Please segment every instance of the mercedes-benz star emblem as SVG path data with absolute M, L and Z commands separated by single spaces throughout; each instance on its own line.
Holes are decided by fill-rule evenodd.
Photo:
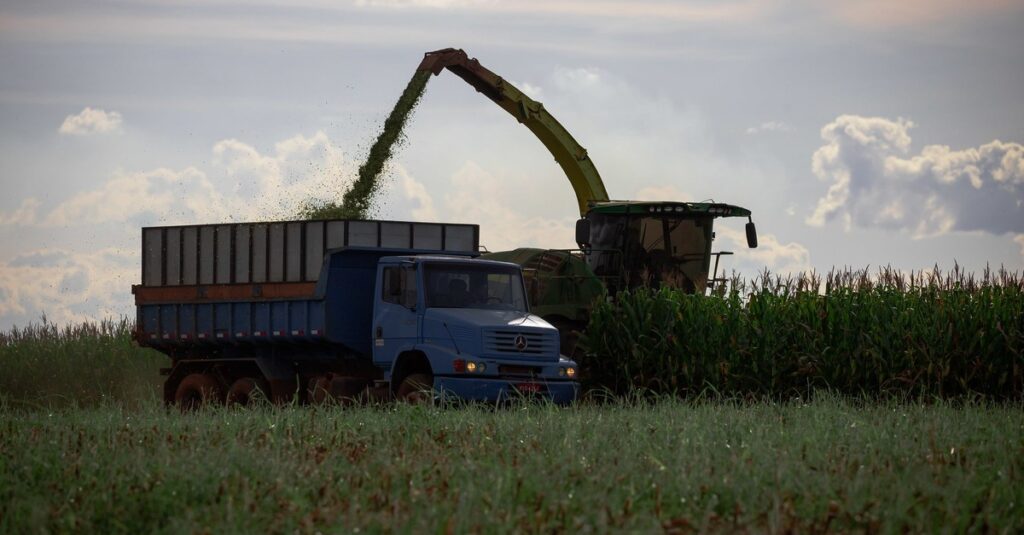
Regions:
M 525 336 L 521 335 L 517 335 L 514 340 L 514 345 L 517 350 L 521 352 L 525 350 L 528 346 L 528 342 Z

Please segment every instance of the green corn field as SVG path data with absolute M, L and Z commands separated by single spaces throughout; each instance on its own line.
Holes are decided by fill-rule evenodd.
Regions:
M 662 394 L 718 394 L 732 396 L 795 396 L 823 389 L 843 394 L 878 396 L 982 396 L 996 399 L 1019 398 L 1024 394 L 1024 279 L 1014 272 L 988 270 L 978 277 L 956 268 L 947 274 L 936 271 L 902 274 L 892 269 L 833 272 L 824 277 L 812 275 L 783 278 L 764 274 L 749 284 L 739 279 L 711 296 L 688 295 L 674 289 L 641 289 L 598 302 L 581 341 L 586 354 L 579 359 L 589 385 L 620 393 L 638 390 Z

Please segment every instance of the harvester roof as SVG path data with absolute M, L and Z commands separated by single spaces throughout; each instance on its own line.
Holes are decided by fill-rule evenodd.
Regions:
M 662 214 L 666 215 L 671 214 L 683 216 L 740 217 L 749 217 L 751 214 L 750 210 L 737 206 L 728 204 L 711 202 L 644 201 L 643 201 L 606 201 L 591 203 L 589 213 L 625 215 Z

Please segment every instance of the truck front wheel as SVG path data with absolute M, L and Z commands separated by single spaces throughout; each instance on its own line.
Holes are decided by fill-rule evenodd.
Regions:
M 205 405 L 221 403 L 223 399 L 222 388 L 216 379 L 209 375 L 201 373 L 193 373 L 186 376 L 177 387 L 174 400 L 176 405 L 183 410 L 193 410 Z
M 420 404 L 429 402 L 432 398 L 433 378 L 430 374 L 422 373 L 414 373 L 405 377 L 400 384 L 396 393 L 396 397 L 400 401 L 412 404 Z

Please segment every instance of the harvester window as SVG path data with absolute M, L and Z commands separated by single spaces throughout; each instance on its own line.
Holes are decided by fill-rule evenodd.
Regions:
M 648 253 L 655 251 L 663 251 L 665 248 L 665 238 L 663 222 L 662 218 L 642 218 L 640 231 L 641 235 L 641 243 L 644 251 Z
M 671 250 L 671 256 L 678 258 L 687 259 L 688 255 L 704 255 L 706 247 L 706 241 L 705 230 L 699 220 L 689 219 L 669 220 L 669 230 Z

